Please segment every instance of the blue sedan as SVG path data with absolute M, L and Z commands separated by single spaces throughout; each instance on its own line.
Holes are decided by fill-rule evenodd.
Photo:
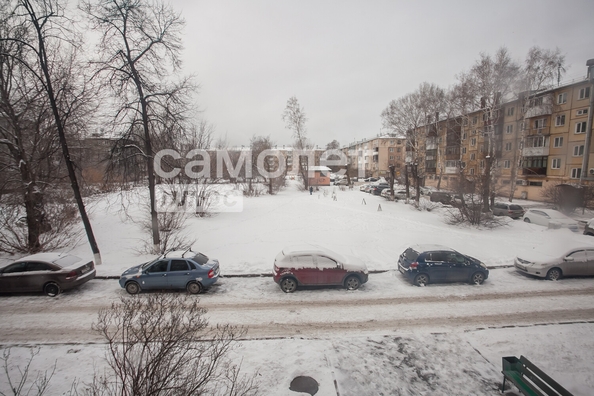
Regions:
M 138 294 L 141 290 L 160 289 L 185 289 L 192 294 L 197 294 L 217 282 L 219 275 L 219 262 L 215 259 L 210 259 L 203 254 L 190 251 L 170 252 L 152 261 L 128 269 L 121 276 L 119 282 L 121 287 L 131 294 Z

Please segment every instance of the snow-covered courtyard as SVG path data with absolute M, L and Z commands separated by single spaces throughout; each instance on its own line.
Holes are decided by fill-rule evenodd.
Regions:
M 310 196 L 291 185 L 277 195 L 243 199 L 243 211 L 189 219 L 184 232 L 197 241 L 192 248 L 220 260 L 222 279 L 199 298 L 207 309 L 210 322 L 254 326 L 232 354 L 247 373 L 258 372 L 261 395 L 298 395 L 288 387 L 296 376 L 312 376 L 319 384 L 317 395 L 498 395 L 502 356 L 525 355 L 575 395 L 590 395 L 594 386 L 594 279 L 567 279 L 551 282 L 521 276 L 511 267 L 517 253 L 544 245 L 593 244 L 594 239 L 562 229 L 554 230 L 505 218 L 507 225 L 491 229 L 447 225 L 444 219 L 447 208 L 438 207 L 429 212 L 417 210 L 402 202 L 392 202 L 357 191 L 328 187 Z M 2 296 L 0 332 L 3 348 L 12 347 L 13 363 L 23 365 L 32 346 L 41 348 L 32 365 L 32 370 L 45 370 L 57 363 L 49 394 L 67 393 L 73 381 L 90 382 L 94 371 L 103 366 L 104 345 L 90 334 L 90 324 L 96 317 L 98 308 L 127 295 L 114 278 L 126 269 L 154 257 L 139 252 L 146 238 L 137 223 L 129 221 L 123 213 L 121 196 L 111 193 L 93 201 L 91 218 L 104 261 L 97 269 L 99 278 L 53 299 L 42 295 Z M 270 278 L 274 257 L 286 244 L 314 243 L 362 259 L 372 273 L 368 282 L 355 292 L 337 288 L 300 290 L 287 295 Z M 423 288 L 413 286 L 397 273 L 397 258 L 408 245 L 418 243 L 443 244 L 484 261 L 492 272 L 482 286 L 463 284 L 430 285 Z M 133 193 L 124 198 L 129 214 L 137 217 L 141 211 Z M 93 257 L 84 241 L 69 251 L 84 258 Z

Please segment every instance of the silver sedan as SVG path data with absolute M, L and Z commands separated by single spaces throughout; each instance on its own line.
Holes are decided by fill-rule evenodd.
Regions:
M 563 248 L 551 247 L 533 251 L 522 254 L 515 258 L 514 265 L 516 269 L 522 273 L 552 280 L 556 280 L 566 276 L 589 276 L 594 275 L 594 246 L 578 246 L 571 248 Z

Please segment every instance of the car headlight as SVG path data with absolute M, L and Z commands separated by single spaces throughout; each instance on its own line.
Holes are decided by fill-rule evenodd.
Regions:
M 481 261 L 480 265 L 482 268 L 487 269 L 487 266 L 483 263 Z

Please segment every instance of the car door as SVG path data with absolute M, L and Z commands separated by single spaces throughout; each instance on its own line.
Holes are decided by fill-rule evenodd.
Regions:
M 470 277 L 470 273 L 472 269 L 470 261 L 464 256 L 456 252 L 452 252 L 447 254 L 447 259 L 450 269 L 447 275 L 447 280 L 450 282 L 463 282 L 467 281 Z
M 342 265 L 333 259 L 325 256 L 315 256 L 317 266 L 319 273 L 320 280 L 319 284 L 333 285 L 337 285 L 342 284 L 346 271 L 344 270 Z
M 52 281 L 59 283 L 65 282 L 66 273 L 60 272 L 49 264 L 44 262 L 30 261 L 32 262 L 27 262 L 26 271 L 23 275 L 23 291 L 41 291 L 46 283 Z
M 170 261 L 170 265 L 167 277 L 168 283 L 168 287 L 174 289 L 181 289 L 185 288 L 188 282 L 192 280 L 192 276 L 189 265 L 187 261 L 183 259 L 173 259 Z
M 586 252 L 587 257 L 587 261 L 585 265 L 584 264 L 583 273 L 579 275 L 594 275 L 594 249 L 587 249 Z
M 313 255 L 299 255 L 291 257 L 292 268 L 292 272 L 296 277 L 299 283 L 305 285 L 314 285 L 319 284 L 320 280 L 320 275 L 316 265 L 314 261 Z
M 170 287 L 167 279 L 168 273 L 168 268 L 169 260 L 165 259 L 156 262 L 146 269 L 141 277 L 141 288 L 146 289 L 162 289 Z
M 25 276 L 27 263 L 25 262 L 18 262 L 20 263 L 15 263 L 8 266 L 3 270 L 0 279 L 0 287 L 3 292 L 15 292 L 28 291 L 22 289 L 26 284 Z
M 584 271 L 588 260 L 587 256 L 586 251 L 582 249 L 583 250 L 575 250 L 569 253 L 566 257 L 570 258 L 569 262 L 564 259 L 561 265 L 563 274 L 568 276 L 579 275 Z
M 546 226 L 548 226 L 550 221 L 550 217 L 546 213 L 541 211 L 537 210 L 533 211 L 533 216 L 531 216 L 531 220 L 533 217 L 535 223 L 539 225 Z
M 434 251 L 426 253 L 425 258 L 425 268 L 419 269 L 419 272 L 424 272 L 426 271 L 429 275 L 431 282 L 443 282 L 447 280 L 447 276 L 450 269 L 449 263 L 447 261 L 447 252 L 441 251 Z

